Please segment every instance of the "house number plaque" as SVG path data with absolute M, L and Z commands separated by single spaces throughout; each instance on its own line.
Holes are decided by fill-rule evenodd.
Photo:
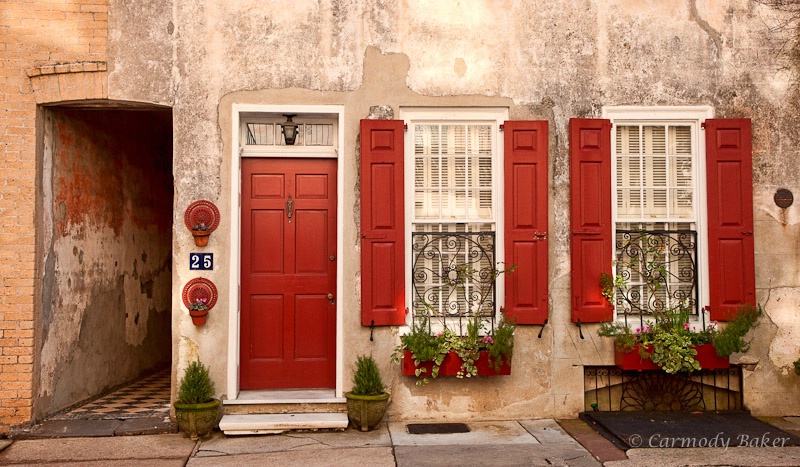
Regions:
M 190 270 L 213 270 L 213 253 L 190 253 Z

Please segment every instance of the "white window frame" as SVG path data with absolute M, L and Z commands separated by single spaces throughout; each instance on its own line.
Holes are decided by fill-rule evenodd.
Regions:
M 404 218 L 405 243 L 406 301 L 410 311 L 413 303 L 412 275 L 413 271 L 411 234 L 414 230 L 414 172 L 414 144 L 412 128 L 417 123 L 451 122 L 456 123 L 488 123 L 492 125 L 492 152 L 494 156 L 492 164 L 493 182 L 492 190 L 493 196 L 492 210 L 495 214 L 495 262 L 504 262 L 504 238 L 503 234 L 504 218 L 504 185 L 503 181 L 504 167 L 504 140 L 501 128 L 504 122 L 508 120 L 508 108 L 484 107 L 442 108 L 411 107 L 400 107 L 400 117 L 409 129 L 404 136 L 404 203 L 405 207 Z M 495 320 L 499 319 L 500 308 L 504 303 L 504 275 L 500 274 L 495 283 L 496 303 Z M 408 313 L 406 317 L 406 326 L 400 329 L 402 334 L 406 333 L 412 323 L 413 313 Z
M 709 323 L 709 316 L 705 309 L 709 301 L 708 229 L 707 216 L 707 201 L 705 135 L 702 126 L 705 120 L 714 117 L 714 109 L 710 106 L 604 106 L 602 110 L 602 117 L 611 121 L 612 125 L 611 146 L 611 207 L 612 227 L 616 233 L 617 217 L 616 170 L 616 125 L 657 123 L 678 124 L 688 124 L 693 126 L 693 143 L 697 160 L 693 162 L 695 180 L 693 194 L 695 203 L 697 239 L 698 244 L 697 257 L 698 282 L 697 299 L 699 306 L 699 314 L 690 316 L 690 324 L 698 326 L 703 322 Z M 623 315 L 615 313 L 615 319 L 621 320 Z

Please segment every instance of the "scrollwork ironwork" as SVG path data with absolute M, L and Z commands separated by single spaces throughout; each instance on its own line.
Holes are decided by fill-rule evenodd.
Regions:
M 697 289 L 697 232 L 689 230 L 618 230 L 616 245 L 616 274 L 626 286 L 617 287 L 615 304 L 618 312 L 627 315 L 650 315 L 660 313 L 679 306 L 692 310 L 694 314 L 698 314 Z
M 413 308 L 415 317 L 423 316 L 440 320 L 458 319 L 460 327 L 462 318 L 483 317 L 493 325 L 496 303 L 495 281 L 497 273 L 495 266 L 495 232 L 414 232 L 412 236 L 412 268 Z

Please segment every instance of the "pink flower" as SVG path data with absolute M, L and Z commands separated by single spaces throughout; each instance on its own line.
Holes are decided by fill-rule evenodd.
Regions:
M 684 330 L 689 330 L 690 326 L 689 323 L 684 323 Z
M 494 342 L 491 336 L 487 335 L 483 337 L 483 342 L 486 344 L 493 344 Z

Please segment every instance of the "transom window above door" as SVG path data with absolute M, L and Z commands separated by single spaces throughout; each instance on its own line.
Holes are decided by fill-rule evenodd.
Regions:
M 336 115 L 313 113 L 286 113 L 280 114 L 272 112 L 242 112 L 241 117 L 239 135 L 240 148 L 243 154 L 296 153 L 322 155 L 326 154 L 335 155 L 338 144 L 338 120 Z

